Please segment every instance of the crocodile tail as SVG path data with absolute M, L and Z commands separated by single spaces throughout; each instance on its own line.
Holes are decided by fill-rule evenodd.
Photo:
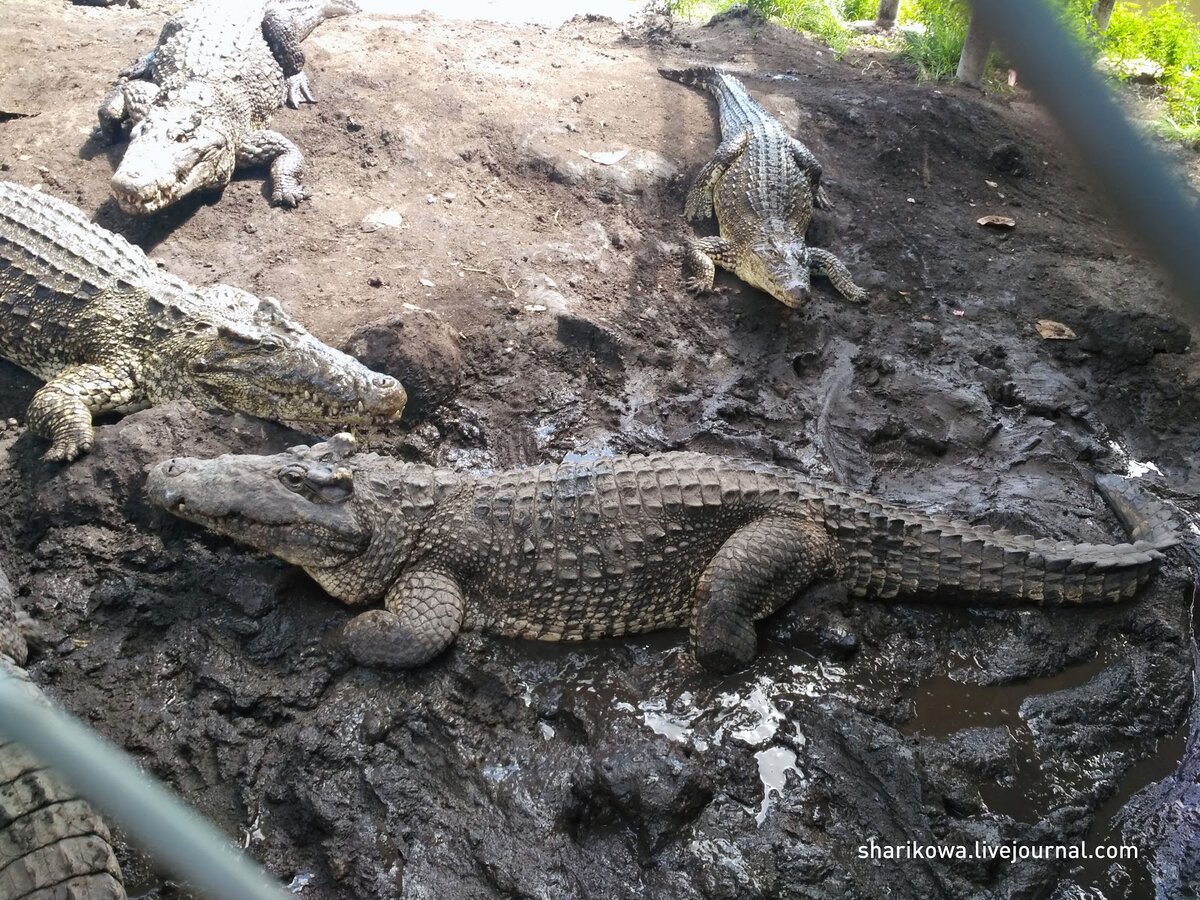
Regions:
M 658 71 L 660 75 L 668 79 L 690 86 L 696 86 L 711 89 L 713 84 L 721 74 L 718 70 L 712 67 L 693 67 L 685 69 L 673 69 L 659 68 Z
M 1057 605 L 1108 603 L 1131 599 L 1145 585 L 1163 555 L 1161 551 L 1180 541 L 1164 505 L 1142 494 L 1123 479 L 1103 475 L 1097 486 L 1130 534 L 1131 544 L 1081 544 L 1037 538 L 917 513 L 857 495 L 832 498 L 824 503 L 827 528 L 842 550 L 845 562 L 844 579 L 853 595 L 883 599 L 907 596 L 938 599 L 966 605 L 997 603 L 1031 603 Z
M 0 896 L 9 900 L 33 900 L 37 898 L 78 897 L 90 900 L 125 900 L 126 894 L 108 830 L 94 810 L 65 783 L 20 746 L 0 736 Z M 44 699 L 40 691 L 29 682 L 25 672 L 0 656 L 0 673 L 20 681 L 30 694 Z
M 1094 480 L 1097 488 L 1130 536 L 1131 540 L 1148 544 L 1158 549 L 1163 549 L 1179 544 L 1180 538 L 1174 518 L 1166 505 L 1136 488 L 1132 480 L 1114 475 L 1100 475 Z

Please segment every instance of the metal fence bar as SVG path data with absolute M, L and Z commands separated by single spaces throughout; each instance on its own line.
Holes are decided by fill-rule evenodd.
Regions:
M 147 774 L 139 770 L 127 756 L 70 716 L 30 697 L 27 686 L 0 669 L 0 730 L 59 772 L 69 784 L 125 830 L 156 859 L 215 900 L 282 900 L 290 896 L 258 867 L 234 849 L 222 835 Z
M 1168 272 L 1180 297 L 1195 311 L 1200 313 L 1200 211 L 1172 177 L 1170 164 L 1163 154 L 1152 149 L 1128 122 L 1086 56 L 1043 0 L 970 0 L 981 22 L 1004 48 L 1022 76 L 1063 129 L 1091 173 L 1099 190 L 1111 199 L 1132 237 Z

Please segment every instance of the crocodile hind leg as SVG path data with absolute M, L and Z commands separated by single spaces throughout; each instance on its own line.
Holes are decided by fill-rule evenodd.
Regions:
M 161 89 L 153 82 L 138 80 L 131 80 L 113 88 L 105 98 L 98 111 L 98 116 L 101 134 L 111 141 L 115 141 L 119 138 L 126 123 L 135 124 L 143 118 Z
M 91 449 L 93 438 L 93 415 L 130 406 L 138 399 L 139 391 L 131 375 L 120 368 L 91 364 L 84 364 L 66 368 L 36 392 L 27 412 L 28 426 L 33 433 L 51 439 L 52 445 L 42 458 L 48 461 L 71 461 Z
M 272 202 L 285 207 L 294 207 L 309 196 L 301 184 L 300 177 L 303 165 L 303 157 L 298 147 L 283 135 L 269 130 L 259 130 L 251 132 L 244 137 L 237 155 L 237 166 L 244 167 L 270 166 L 272 190 Z
M 361 664 L 397 669 L 416 667 L 436 657 L 452 643 L 461 628 L 464 609 L 461 587 L 453 578 L 439 572 L 415 571 L 406 575 L 390 589 L 385 600 L 386 610 L 370 610 L 355 617 L 344 629 L 343 638 L 352 657 Z
M 285 101 L 289 107 L 298 108 L 303 102 L 315 103 L 316 99 L 311 90 L 304 70 L 305 56 L 300 45 L 315 27 L 327 19 L 359 11 L 355 3 L 341 0 L 273 0 L 266 7 L 262 24 L 263 36 L 284 73 L 286 80 L 286 92 Z
M 855 302 L 864 302 L 868 297 L 867 292 L 855 284 L 848 270 L 837 257 L 827 251 L 816 248 L 809 248 L 810 267 L 815 271 L 826 276 L 837 290 L 848 300 Z
M 750 664 L 758 648 L 754 622 L 778 610 L 809 585 L 820 580 L 836 577 L 841 568 L 835 546 L 821 524 L 803 518 L 774 514 L 742 527 L 724 543 L 704 571 L 697 589 L 691 627 L 691 643 L 696 658 L 705 668 L 717 672 L 730 672 Z
M 684 260 L 684 282 L 686 289 L 694 293 L 712 291 L 717 265 L 732 271 L 736 262 L 736 252 L 732 243 L 721 237 L 713 236 L 696 239 L 687 239 Z
M 794 160 L 808 178 L 813 196 L 814 205 L 821 209 L 832 209 L 833 205 L 824 189 L 821 183 L 823 172 L 822 166 L 806 145 L 794 138 L 790 138 L 791 147 Z
M 746 147 L 750 136 L 749 132 L 745 131 L 722 142 L 718 147 L 713 158 L 702 168 L 693 187 L 689 192 L 685 206 L 685 216 L 690 221 L 710 218 L 714 215 L 713 204 L 713 192 L 717 183 Z

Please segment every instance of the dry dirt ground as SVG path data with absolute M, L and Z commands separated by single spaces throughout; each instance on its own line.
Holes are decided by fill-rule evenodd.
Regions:
M 95 9 L 38 0 L 2 0 L 0 12 L 0 176 L 64 196 L 192 282 L 222 281 L 279 299 L 316 334 L 407 382 L 413 398 L 404 427 L 366 438 L 387 453 L 466 468 L 560 460 L 567 454 L 685 447 L 771 460 L 924 508 L 1055 537 L 1101 542 L 1120 532 L 1090 485 L 1091 474 L 1153 462 L 1148 488 L 1194 510 L 1200 490 L 1200 368 L 1185 315 L 1024 94 L 998 99 L 916 83 L 895 63 L 865 56 L 840 62 L 808 40 L 741 17 L 707 27 L 576 19 L 557 29 L 362 15 L 325 24 L 305 44 L 319 106 L 279 112 L 274 125 L 304 149 L 311 200 L 292 212 L 269 207 L 260 172 L 157 218 L 130 220 L 109 199 L 107 182 L 120 151 L 93 142 L 94 110 L 118 72 L 152 43 L 171 4 Z M 39 462 L 40 443 L 18 427 L 0 434 L 0 559 L 46 634 L 31 671 L 46 690 L 162 777 L 304 898 L 677 897 L 1149 897 L 1144 866 L 1052 860 L 886 863 L 860 859 L 860 844 L 1138 841 L 1149 856 L 1157 840 L 1116 814 L 1130 794 L 1170 771 L 1180 756 L 1191 687 L 1190 572 L 1178 552 L 1138 602 L 1105 610 L 979 610 L 852 603 L 836 589 L 815 591 L 765 627 L 764 654 L 749 671 L 718 681 L 689 666 L 683 634 L 564 647 L 469 637 L 421 672 L 386 675 L 350 666 L 336 640 L 347 613 L 292 569 L 149 511 L 140 498 L 146 465 L 170 455 L 280 449 L 299 439 L 283 427 L 173 404 L 102 425 L 94 454 L 64 469 Z M 658 77 L 658 65 L 717 64 L 745 73 L 751 91 L 822 159 L 836 210 L 819 214 L 810 237 L 842 257 L 872 300 L 850 307 L 823 284 L 797 313 L 721 274 L 714 296 L 689 297 L 678 273 L 684 191 L 717 142 L 710 98 Z M 187 895 L 123 844 L 131 896 Z M 22 417 L 37 382 L 0 362 L 0 419 Z M 1032 326 L 1040 318 L 1066 323 L 1078 340 L 1042 341 Z M 978 227 L 987 212 L 1015 217 L 1011 232 Z M 580 154 L 629 151 L 611 166 Z

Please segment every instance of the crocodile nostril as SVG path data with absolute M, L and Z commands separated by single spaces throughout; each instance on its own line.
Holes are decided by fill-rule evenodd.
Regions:
M 395 387 L 398 383 L 394 378 L 384 375 L 377 375 L 372 379 L 372 383 L 376 388 L 386 389 Z
M 169 460 L 164 467 L 164 474 L 169 477 L 174 477 L 182 474 L 183 468 L 177 460 Z

